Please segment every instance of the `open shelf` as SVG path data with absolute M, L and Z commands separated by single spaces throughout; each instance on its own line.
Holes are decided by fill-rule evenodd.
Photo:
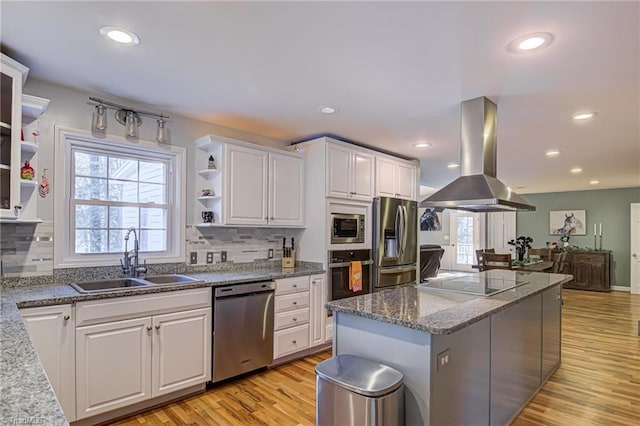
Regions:
M 22 219 L 14 218 L 16 219 L 6 218 L 0 218 L 0 223 L 7 223 L 28 224 L 34 224 L 43 222 L 43 220 L 39 218 L 29 219 Z
M 207 179 L 211 179 L 211 178 L 216 175 L 221 171 L 218 169 L 203 169 L 198 172 L 200 175 Z
M 218 200 L 222 198 L 218 195 L 214 195 L 216 196 L 204 196 L 198 197 L 198 200 L 203 201 L 214 200 Z
M 21 147 L 21 151 L 27 153 L 36 153 L 38 150 L 38 144 L 31 142 L 22 141 L 20 147 Z
M 40 117 L 46 110 L 49 104 L 50 100 L 29 95 L 23 94 L 22 97 L 22 122 L 23 126 L 31 123 Z
M 26 188 L 26 189 L 30 188 L 34 188 L 38 185 L 38 181 L 36 180 L 30 180 L 20 179 L 20 182 L 21 188 Z
M 199 223 L 195 225 L 195 226 L 199 228 L 216 227 L 223 227 L 226 225 L 219 223 Z

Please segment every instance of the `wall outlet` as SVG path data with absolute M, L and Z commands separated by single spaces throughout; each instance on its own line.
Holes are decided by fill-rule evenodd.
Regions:
M 268 259 L 273 259 L 274 255 L 274 250 L 272 249 L 268 249 Z
M 221 251 L 221 262 L 226 262 L 227 260 L 227 251 Z
M 206 263 L 208 264 L 212 264 L 213 262 L 213 252 L 207 252 L 206 255 Z
M 450 351 L 451 350 L 447 349 L 446 350 L 437 355 L 437 369 L 438 371 L 448 366 L 450 357 Z
M 190 252 L 190 264 L 197 264 L 197 252 Z

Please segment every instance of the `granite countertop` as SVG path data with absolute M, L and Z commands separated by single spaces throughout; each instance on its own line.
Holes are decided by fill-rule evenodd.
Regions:
M 272 268 L 249 269 L 233 271 L 191 273 L 187 275 L 203 280 L 203 282 L 138 288 L 90 294 L 81 294 L 65 283 L 11 288 L 3 288 L 0 300 L 0 418 L 5 422 L 12 424 L 28 424 L 69 425 L 62 411 L 29 338 L 18 308 L 67 304 L 85 300 L 91 300 L 189 289 L 203 287 L 214 287 L 231 284 L 245 283 L 261 280 L 268 280 L 324 273 L 320 264 L 308 264 L 290 269 Z
M 572 279 L 571 275 L 530 272 L 493 270 L 479 273 L 460 274 L 460 276 L 499 276 L 509 279 L 527 281 L 527 284 L 486 297 L 430 288 L 420 285 L 407 285 L 370 294 L 329 302 L 325 306 L 332 311 L 350 314 L 374 320 L 393 324 L 434 334 L 451 334 L 494 313 L 505 309 L 521 300 L 539 293 L 551 287 L 568 282 Z

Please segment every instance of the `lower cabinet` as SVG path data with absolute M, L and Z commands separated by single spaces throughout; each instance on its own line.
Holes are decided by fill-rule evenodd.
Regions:
M 563 286 L 566 288 L 601 291 L 610 291 L 610 275 L 611 251 L 575 251 L 569 251 L 561 272 L 573 275 L 573 280 Z
M 326 323 L 327 313 L 325 308 L 327 292 L 325 274 L 320 275 L 315 275 L 310 277 L 310 303 L 309 303 L 311 311 L 310 332 L 310 341 L 309 343 L 311 347 L 324 344 L 326 340 Z
M 55 306 L 40 307 L 21 309 L 20 313 L 25 325 L 31 341 L 36 351 L 67 420 L 72 421 L 76 420 L 75 379 L 75 331 L 73 306 L 69 305 L 59 305 Z
M 541 375 L 543 382 L 552 374 L 559 365 L 561 361 L 561 327 L 562 305 L 562 286 L 560 285 L 547 290 L 542 293 L 542 368 Z
M 82 419 L 140 402 L 208 381 L 211 377 L 211 288 L 151 295 L 135 296 L 79 303 L 76 309 L 78 319 L 83 318 L 76 330 L 76 369 L 77 419 Z M 122 315 L 137 316 L 129 319 L 121 319 Z M 154 315 L 139 316 L 148 312 Z

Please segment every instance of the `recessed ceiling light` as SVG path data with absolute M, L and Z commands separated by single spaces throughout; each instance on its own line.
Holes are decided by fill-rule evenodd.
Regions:
M 521 36 L 510 42 L 507 46 L 507 50 L 512 53 L 524 53 L 545 47 L 551 44 L 555 37 L 550 32 L 535 32 L 537 33 L 532 33 Z
M 455 163 L 449 163 L 447 166 L 447 168 L 452 169 L 459 167 L 459 164 Z
M 419 148 L 423 148 L 430 147 L 431 145 L 431 143 L 424 142 L 420 142 L 415 144 L 414 143 L 414 147 Z
M 585 112 L 581 113 L 578 113 L 574 115 L 573 114 L 573 119 L 576 120 L 586 120 L 594 117 L 596 113 L 592 112 Z
M 100 28 L 100 34 L 110 39 L 111 40 L 121 44 L 126 44 L 135 45 L 139 44 L 140 39 L 136 34 L 131 31 L 127 30 L 127 29 L 109 26 Z
M 592 185 L 596 185 L 599 184 L 599 180 L 591 180 L 589 183 Z
M 318 108 L 318 111 L 324 114 L 333 114 L 337 112 L 338 110 L 339 109 L 334 107 L 328 106 L 322 106 Z
M 571 169 L 570 172 L 574 174 L 578 174 L 582 172 L 583 171 L 582 168 L 578 167 L 575 167 Z
M 557 157 L 560 153 L 560 151 L 558 150 L 550 150 L 545 153 L 545 155 L 548 157 Z

